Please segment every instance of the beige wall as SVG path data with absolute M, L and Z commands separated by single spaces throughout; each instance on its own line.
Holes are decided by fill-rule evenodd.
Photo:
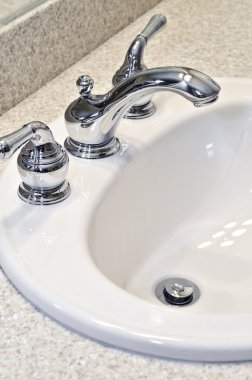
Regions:
M 125 1 L 119 0 L 50 0 L 31 12 L 0 29 L 0 115 L 12 107 L 45 84 L 85 55 L 105 41 L 121 29 L 159 2 L 159 0 L 129 0 Z

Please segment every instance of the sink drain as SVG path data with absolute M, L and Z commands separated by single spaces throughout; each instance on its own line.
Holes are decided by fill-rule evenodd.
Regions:
M 183 278 L 168 278 L 159 282 L 155 289 L 155 294 L 158 299 L 165 304 L 168 304 L 176 306 L 185 306 L 196 302 L 200 296 L 200 292 L 198 287 L 193 282 Z

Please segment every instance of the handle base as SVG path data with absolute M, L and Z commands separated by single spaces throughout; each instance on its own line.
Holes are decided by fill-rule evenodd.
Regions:
M 21 199 L 27 203 L 35 205 L 48 205 L 55 204 L 62 201 L 68 197 L 71 193 L 71 189 L 69 183 L 65 180 L 61 185 L 51 189 L 44 189 L 31 187 L 27 185 L 22 182 L 18 189 L 18 195 Z
M 151 116 L 156 112 L 156 108 L 153 102 L 151 101 L 148 102 L 148 103 L 141 105 L 135 105 L 129 109 L 129 110 L 124 116 L 124 118 L 131 119 L 141 119 L 146 118 Z
M 119 149 L 120 148 L 120 144 L 119 140 L 115 137 L 112 138 L 112 139 L 101 144 L 86 144 L 80 143 L 68 137 L 65 141 L 64 144 L 66 150 L 71 154 L 76 157 L 88 159 L 94 159 L 105 158 L 115 154 Z

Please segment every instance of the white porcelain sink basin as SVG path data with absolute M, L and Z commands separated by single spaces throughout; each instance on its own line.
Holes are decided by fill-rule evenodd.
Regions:
M 49 315 L 71 329 L 104 342 L 135 351 L 170 358 L 204 361 L 252 360 L 252 253 L 252 80 L 224 79 L 219 81 L 222 89 L 219 101 L 208 107 L 196 109 L 187 101 L 174 94 L 159 94 L 155 99 L 158 111 L 152 118 L 136 121 L 123 120 L 118 135 L 123 143 L 121 151 L 108 159 L 91 161 L 71 158 L 68 179 L 72 187 L 72 194 L 66 201 L 52 206 L 39 207 L 25 204 L 15 194 L 20 181 L 14 157 L 0 178 L 1 237 L 0 258 L 4 271 L 24 296 Z M 199 299 L 187 306 L 179 307 L 164 304 L 154 295 L 158 282 L 168 277 L 183 277 L 196 284 L 200 293 Z M 62 142 L 66 135 L 62 119 L 54 123 L 54 135 Z

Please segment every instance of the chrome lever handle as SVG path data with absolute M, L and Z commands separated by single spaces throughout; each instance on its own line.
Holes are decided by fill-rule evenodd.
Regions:
M 18 170 L 22 180 L 18 190 L 18 194 L 21 199 L 28 203 L 40 205 L 47 205 L 59 202 L 67 198 L 70 193 L 70 185 L 65 179 L 67 174 L 69 162 L 68 156 L 64 148 L 56 142 L 49 127 L 41 122 L 35 121 L 25 125 L 20 129 L 6 136 L 0 137 L 0 159 L 9 159 L 19 147 L 25 144 L 18 156 L 17 160 Z
M 5 160 L 9 159 L 14 153 L 15 151 L 32 137 L 33 133 L 33 132 L 29 125 L 25 125 L 20 129 L 8 135 L 4 136 L 0 138 L 0 159 Z
M 152 37 L 166 25 L 166 18 L 164 15 L 160 14 L 155 14 L 150 20 L 144 29 L 140 34 L 141 35 L 146 39 L 146 42 Z
M 113 77 L 112 82 L 114 86 L 131 76 L 147 69 L 143 61 L 143 56 L 145 47 L 149 39 L 157 33 L 166 23 L 166 16 L 159 14 L 152 17 L 141 33 L 137 35 L 133 42 L 131 44 L 127 52 L 123 63 L 119 69 L 118 69 Z M 155 111 L 155 106 L 151 101 L 151 97 L 145 97 L 144 99 L 136 104 L 125 114 L 124 118 L 137 119 L 144 118 L 152 115 Z
M 152 17 L 142 32 L 137 35 L 131 44 L 127 52 L 123 63 L 117 71 L 114 76 L 112 81 L 114 85 L 119 83 L 126 78 L 138 72 L 142 71 L 146 69 L 146 67 L 143 62 L 143 57 L 144 49 L 146 45 L 148 40 L 158 32 L 166 23 L 166 16 L 159 14 Z

